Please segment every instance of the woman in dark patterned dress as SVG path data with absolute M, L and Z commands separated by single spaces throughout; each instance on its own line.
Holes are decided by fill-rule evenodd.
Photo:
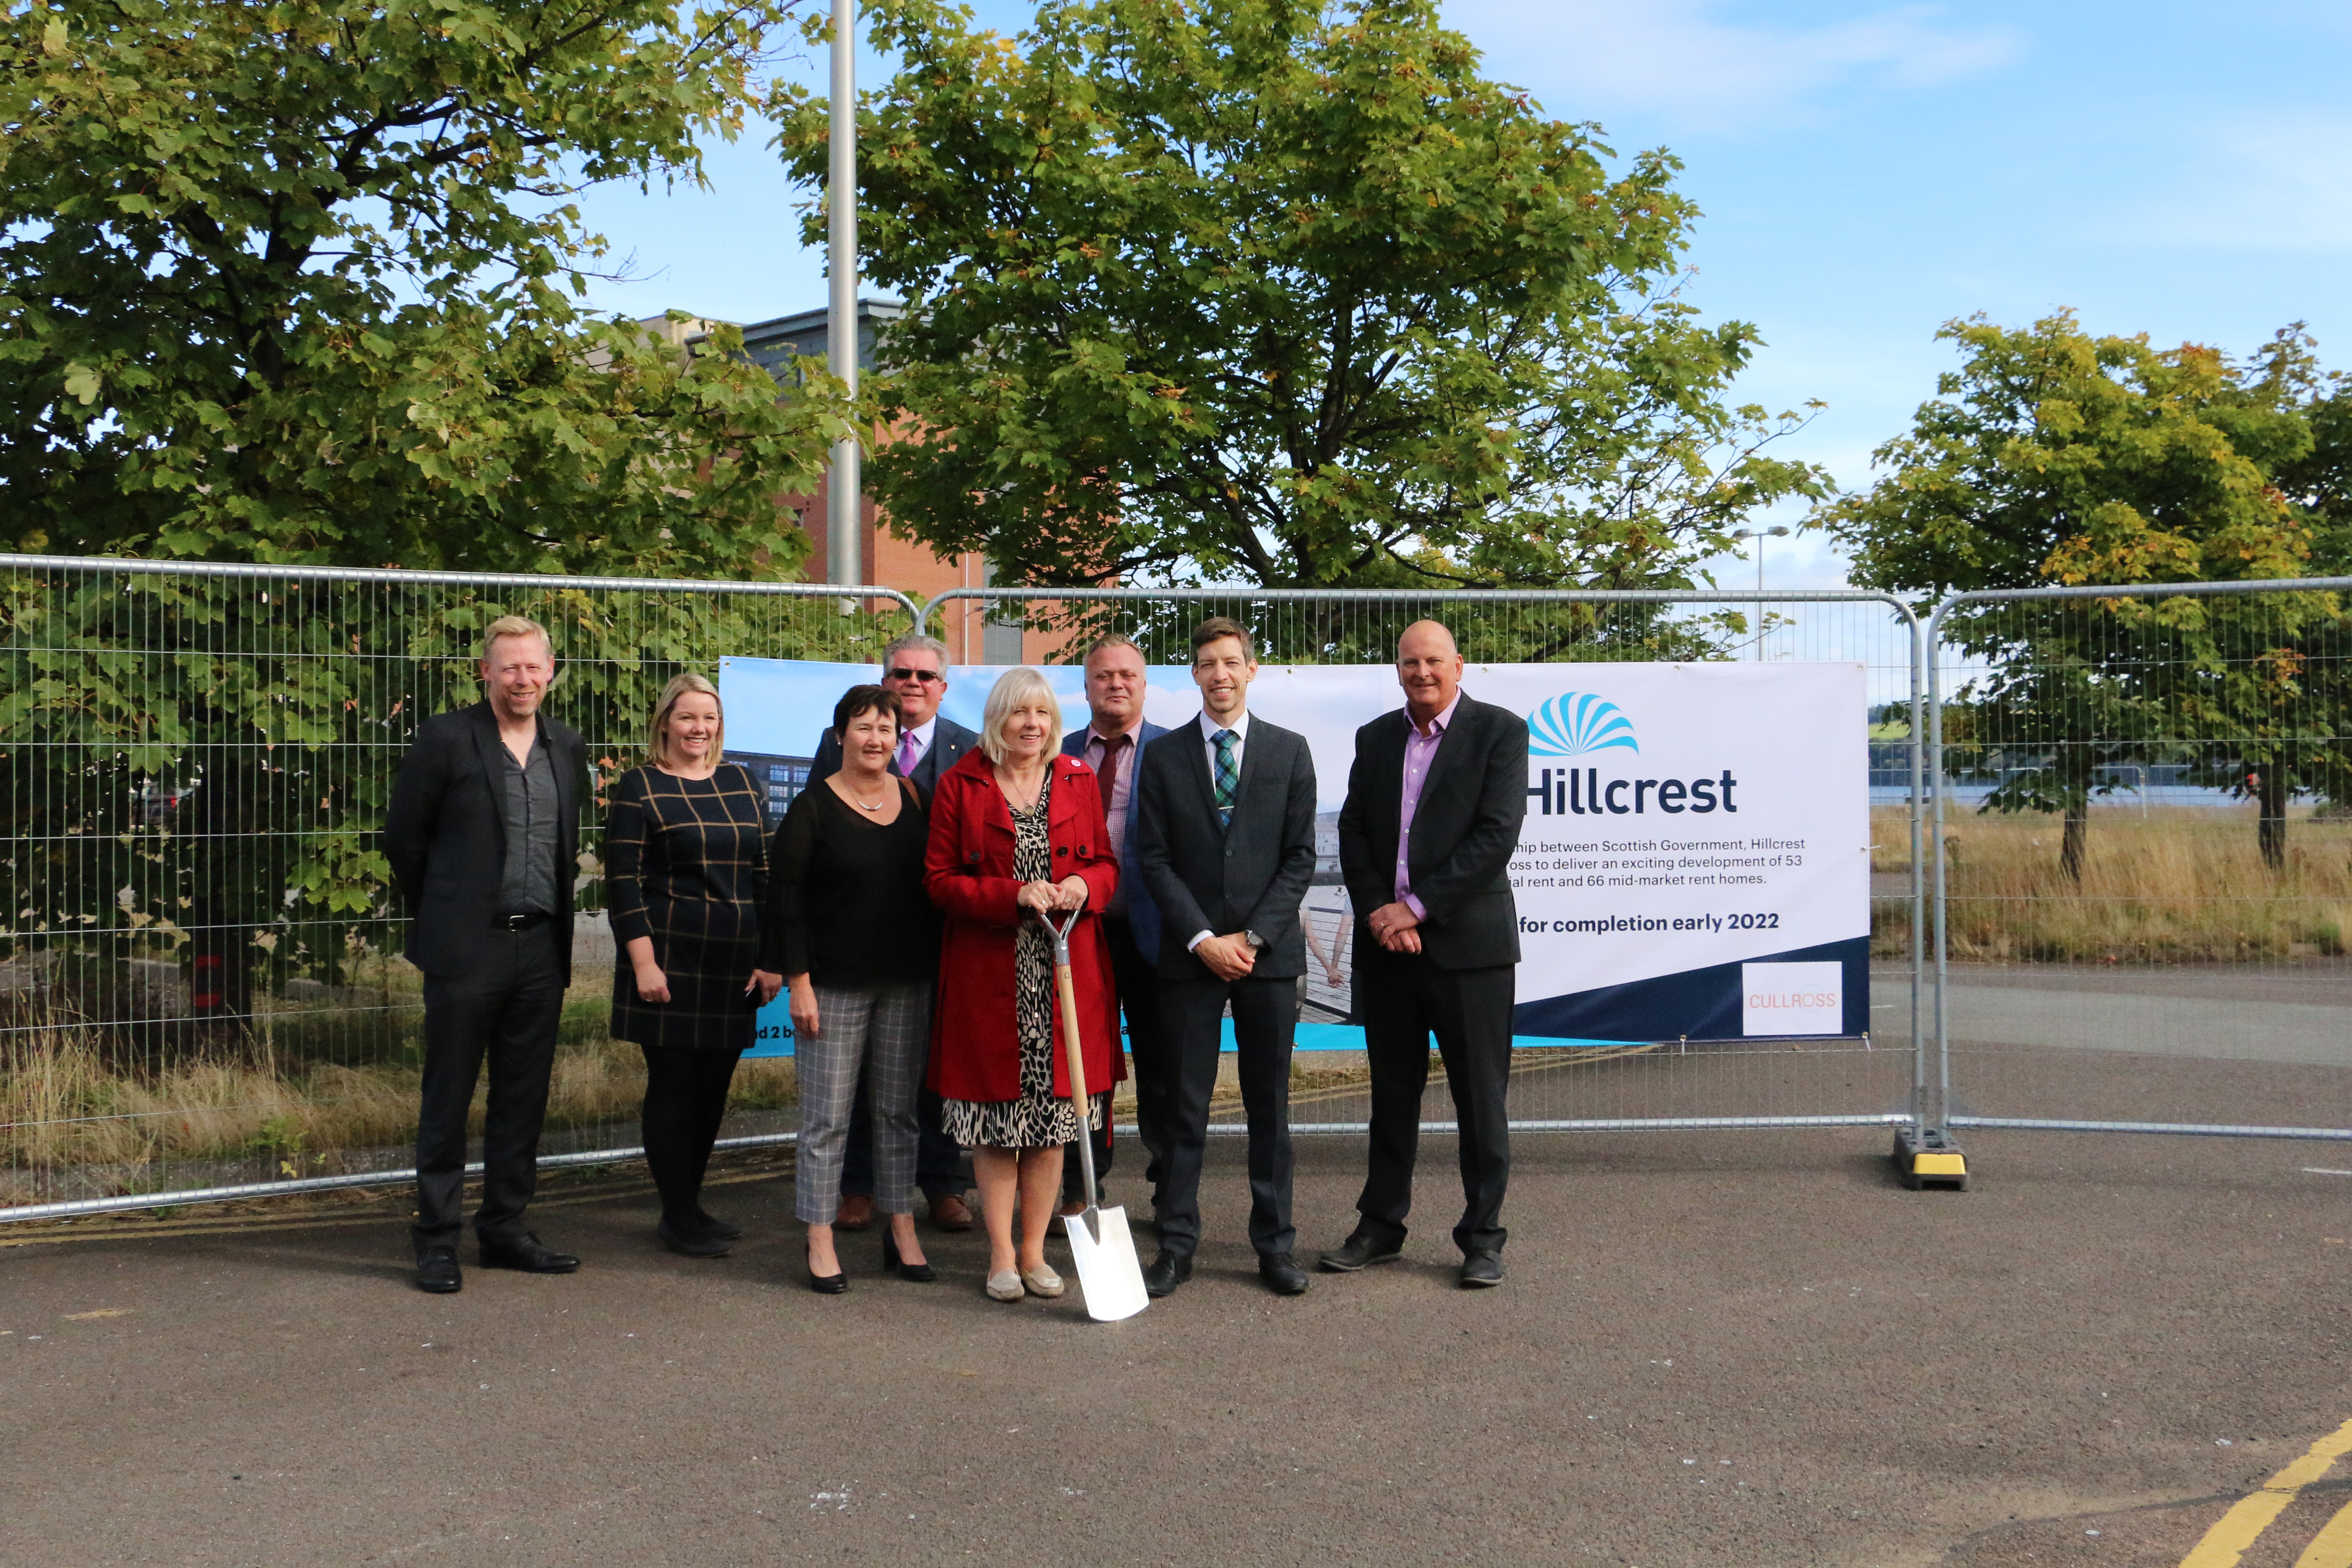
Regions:
M 1074 1107 L 1055 976 L 1053 942 L 1039 915 L 1084 910 L 1069 941 L 1092 1126 L 1104 1126 L 1113 1079 L 1123 1075 L 1117 1049 L 1117 1003 L 1098 911 L 1116 889 L 1118 873 L 1095 773 L 1078 759 L 1055 754 L 1060 737 L 1059 705 L 1042 674 L 1019 668 L 1002 676 L 987 701 L 980 744 L 940 778 L 933 798 L 924 881 L 930 899 L 946 915 L 930 1079 L 942 1097 L 947 1133 L 971 1149 L 992 1251 L 987 1293 L 1002 1300 L 1062 1294 L 1064 1281 L 1044 1260 L 1044 1236 L 1058 1207 L 1063 1145 L 1080 1136 L 1080 1111 Z
M 625 772 L 613 784 L 604 855 L 611 926 L 623 955 L 614 971 L 611 1036 L 640 1045 L 648 1065 L 642 1135 L 664 1209 L 656 1234 L 669 1249 L 692 1257 L 723 1257 L 740 1231 L 702 1210 L 698 1194 L 738 1058 L 753 1041 L 757 1009 L 782 987 L 781 963 L 768 949 L 759 918 L 768 892 L 763 801 L 749 771 L 723 762 L 723 720 L 717 689 L 700 675 L 683 674 L 671 680 L 655 711 L 645 765 Z

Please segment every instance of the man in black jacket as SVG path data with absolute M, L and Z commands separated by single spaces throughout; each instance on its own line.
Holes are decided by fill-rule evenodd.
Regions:
M 383 842 L 412 922 L 406 955 L 425 975 L 425 1047 L 417 1150 L 417 1216 L 413 1229 L 419 1289 L 440 1294 L 462 1288 L 456 1247 L 461 1229 L 468 1109 L 486 1056 L 488 1068 L 482 1201 L 474 1219 L 482 1266 L 563 1274 L 578 1268 L 578 1258 L 549 1249 L 524 1225 L 524 1211 L 535 1190 L 536 1162 L 561 1013 L 571 973 L 573 884 L 580 805 L 586 795 L 586 748 L 577 732 L 539 712 L 556 669 L 546 632 L 534 621 L 507 616 L 487 628 L 479 668 L 488 697 L 471 708 L 430 718 L 420 726 L 394 782 Z
M 898 637 L 884 649 L 878 683 L 899 698 L 905 725 L 890 770 L 910 779 L 927 809 L 939 778 L 978 742 L 976 732 L 938 714 L 948 687 L 947 645 L 917 632 Z M 932 1225 L 944 1232 L 969 1231 L 974 1220 L 966 1200 L 962 1152 L 943 1130 L 941 1096 L 926 1086 L 918 1094 L 919 1134 L 916 1184 L 926 1195 Z M 853 1105 L 845 1153 L 836 1228 L 856 1231 L 869 1227 L 874 1211 L 873 1131 L 869 1091 L 861 1078 Z M 819 742 L 808 780 L 811 786 L 840 771 L 840 739 L 828 730 Z
M 1325 1269 L 1343 1273 L 1399 1258 L 1406 1228 L 1430 1036 L 1434 1033 L 1457 1114 L 1465 1212 L 1453 1233 L 1465 1258 L 1458 1279 L 1465 1288 L 1501 1283 L 1502 1208 L 1508 1171 L 1507 1095 L 1518 946 L 1517 910 L 1507 874 L 1525 816 L 1528 737 L 1523 719 L 1459 691 L 1464 662 L 1446 626 L 1425 619 L 1406 628 L 1396 661 L 1406 706 L 1361 727 L 1339 826 L 1342 873 L 1358 916 L 1355 1008 L 1365 1023 L 1371 1102 L 1369 1167 L 1355 1232 L 1319 1260 Z
M 1257 668 L 1247 631 L 1231 619 L 1213 617 L 1194 629 L 1192 674 L 1204 700 L 1201 718 L 1154 739 L 1142 752 L 1137 781 L 1136 860 L 1160 920 L 1157 973 L 1173 1082 L 1149 1081 L 1139 1053 L 1138 1108 L 1155 1101 L 1166 1146 L 1157 1206 L 1161 1250 L 1144 1274 L 1149 1294 L 1165 1297 L 1190 1277 L 1200 1234 L 1198 1192 L 1225 1012 L 1231 1006 L 1248 1130 L 1252 1240 L 1263 1281 L 1278 1295 L 1303 1293 L 1308 1276 L 1293 1262 L 1292 1155 L 1287 1118 L 1288 1079 L 1306 952 L 1298 910 L 1314 869 L 1316 789 L 1311 754 L 1304 737 L 1247 714 L 1245 691 Z

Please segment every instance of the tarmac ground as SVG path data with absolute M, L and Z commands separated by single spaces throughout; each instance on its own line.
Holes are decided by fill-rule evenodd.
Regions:
M 399 1192 L 0 1229 L 0 1564 L 735 1564 L 748 1563 L 1511 1563 L 2000 1568 L 2106 1564 L 2345 1568 L 2351 1552 L 2352 1466 L 2303 1458 L 2352 1419 L 2346 1274 L 2352 1262 L 2352 1150 L 2322 1143 L 1984 1132 L 1970 1136 L 1971 1191 L 1904 1191 L 1877 1130 L 1521 1136 L 1516 1142 L 1504 1288 L 1454 1287 L 1453 1140 L 1427 1138 L 1407 1259 L 1276 1300 L 1255 1279 L 1240 1139 L 1213 1140 L 1204 1194 L 1208 1237 L 1194 1281 L 1123 1324 L 1090 1323 L 1076 1297 L 1000 1306 L 981 1294 L 982 1236 L 926 1237 L 943 1279 L 917 1286 L 878 1273 L 877 1236 L 842 1237 L 854 1288 L 835 1300 L 804 1289 L 787 1152 L 723 1161 L 709 1202 L 750 1233 L 728 1259 L 695 1263 L 660 1251 L 641 1166 L 550 1177 L 533 1217 L 543 1237 L 587 1260 L 565 1279 L 467 1269 L 463 1294 L 431 1298 L 412 1289 Z M 1363 1166 L 1357 1138 L 1301 1138 L 1296 1197 L 1302 1253 L 1342 1238 Z M 2341 1073 L 2276 1062 L 2198 1064 L 2276 1105 L 2284 1095 L 2341 1101 Z M 2089 1071 L 2104 1098 L 2134 1059 L 2105 1051 L 2042 1065 L 2036 1083 Z M 1637 1064 L 1644 1107 L 1678 1098 L 1696 1064 Z M 1878 1055 L 1800 1058 L 1812 1073 L 1866 1071 L 1856 1103 L 1883 1092 Z M 2200 1546 L 2226 1517 L 2238 1535 L 2274 1513 L 2234 1558 Z M 1111 1194 L 1140 1198 L 1131 1148 Z

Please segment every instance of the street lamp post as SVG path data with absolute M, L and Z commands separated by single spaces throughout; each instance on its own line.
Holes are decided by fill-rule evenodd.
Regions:
M 1765 587 L 1763 542 L 1767 537 L 1787 537 L 1791 531 L 1786 526 L 1776 525 L 1766 529 L 1736 531 L 1730 537 L 1739 540 L 1754 540 L 1757 568 L 1757 589 L 1760 595 Z M 1766 610 L 1760 600 L 1757 606 L 1756 659 L 1763 661 Z
M 855 49 L 856 41 L 855 0 L 832 0 L 827 211 L 829 294 L 827 341 L 829 368 L 855 398 L 858 377 Z M 835 584 L 855 584 L 863 579 L 862 483 L 859 444 L 854 437 L 835 442 L 831 450 L 827 501 L 827 577 Z

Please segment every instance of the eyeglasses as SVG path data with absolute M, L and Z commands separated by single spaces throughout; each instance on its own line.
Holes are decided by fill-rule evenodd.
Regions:
M 910 680 L 945 683 L 945 674 L 937 671 L 902 667 L 894 667 L 886 670 L 885 674 L 889 679 L 902 681 Z

